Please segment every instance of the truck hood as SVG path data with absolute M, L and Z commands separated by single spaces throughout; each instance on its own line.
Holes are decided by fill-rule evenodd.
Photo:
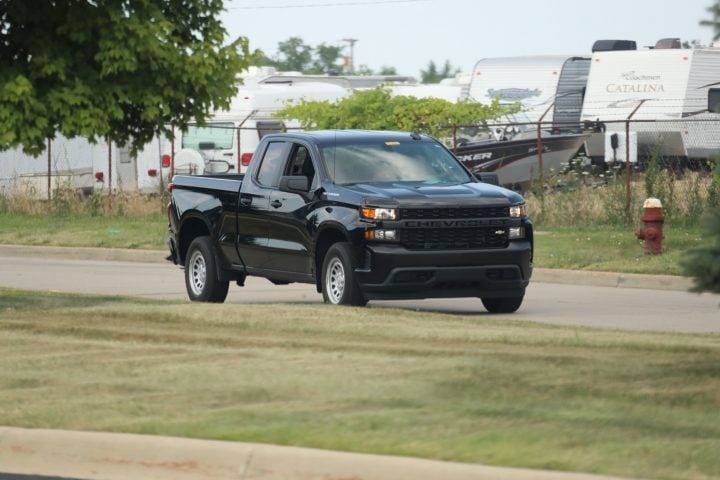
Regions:
M 509 205 L 518 204 L 524 201 L 522 196 L 517 193 L 507 189 L 484 183 L 471 183 L 440 186 L 441 185 L 403 184 L 398 183 L 394 184 L 360 184 L 341 187 L 349 190 L 363 198 L 365 204 L 374 204 L 378 206 L 421 207 L 431 204 L 437 206 Z

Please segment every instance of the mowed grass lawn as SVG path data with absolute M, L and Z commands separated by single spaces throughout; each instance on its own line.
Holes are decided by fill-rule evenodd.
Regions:
M 314 305 L 208 305 L 0 290 L 0 424 L 12 426 L 117 431 L 271 443 L 531 468 L 592 472 L 642 478 L 708 479 L 720 477 L 720 335 L 638 333 L 545 325 L 520 321 L 375 308 L 337 308 Z
M 665 253 L 659 256 L 649 256 L 644 254 L 641 242 L 635 238 L 634 232 L 639 225 L 625 228 L 606 226 L 589 226 L 545 228 L 537 225 L 535 266 L 542 268 L 557 268 L 634 273 L 682 275 L 680 261 L 685 258 L 687 250 L 703 243 L 703 235 L 700 228 L 674 227 L 670 225 L 666 228 Z M 72 215 L 65 216 L 29 215 L 2 213 L 0 217 L 0 244 L 42 245 L 76 247 L 99 247 L 166 250 L 167 218 L 161 214 L 141 216 L 100 216 L 96 217 Z

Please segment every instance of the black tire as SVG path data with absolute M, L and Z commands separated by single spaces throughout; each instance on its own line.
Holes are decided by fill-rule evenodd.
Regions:
M 483 304 L 487 311 L 491 313 L 505 314 L 506 313 L 513 313 L 518 310 L 522 303 L 524 298 L 523 295 L 515 297 L 483 298 L 481 298 Z
M 185 282 L 188 295 L 191 301 L 218 303 L 224 302 L 229 288 L 229 281 L 218 280 L 218 270 L 213 253 L 210 237 L 206 236 L 199 236 L 192 241 L 188 249 L 185 260 Z
M 332 245 L 329 249 L 323 260 L 321 275 L 321 284 L 324 302 L 337 305 L 365 306 L 367 302 L 356 282 L 354 270 L 355 264 L 350 246 L 345 242 L 340 242 Z

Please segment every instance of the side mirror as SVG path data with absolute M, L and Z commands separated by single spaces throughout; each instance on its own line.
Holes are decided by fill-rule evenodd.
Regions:
M 310 183 L 309 179 L 305 176 L 284 176 L 280 178 L 279 186 L 279 190 L 288 192 L 301 193 L 305 193 L 309 192 L 310 187 Z
M 484 183 L 495 185 L 499 186 L 499 179 L 497 173 L 485 172 L 480 172 L 475 174 L 474 174 L 476 179 Z

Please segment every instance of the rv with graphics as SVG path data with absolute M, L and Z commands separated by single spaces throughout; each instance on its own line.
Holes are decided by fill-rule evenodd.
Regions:
M 485 58 L 477 62 L 473 70 L 469 91 L 470 99 L 487 104 L 498 98 L 502 104 L 510 104 L 519 103 L 530 122 L 537 122 L 542 118 L 543 122 L 555 122 L 554 127 L 562 131 L 577 129 L 583 100 L 583 94 L 590 65 L 590 58 L 579 56 L 546 55 L 497 58 Z
M 582 111 L 582 120 L 588 123 L 603 122 L 603 131 L 593 134 L 587 142 L 587 153 L 597 163 L 625 162 L 626 153 L 626 120 L 630 118 L 630 162 L 645 161 L 659 152 L 664 158 L 701 160 L 720 154 L 720 114 L 708 112 L 709 101 L 720 93 L 720 48 L 681 49 L 678 39 L 663 39 L 653 49 L 610 51 L 597 51 L 593 53 Z M 694 161 L 689 165 L 699 165 Z

